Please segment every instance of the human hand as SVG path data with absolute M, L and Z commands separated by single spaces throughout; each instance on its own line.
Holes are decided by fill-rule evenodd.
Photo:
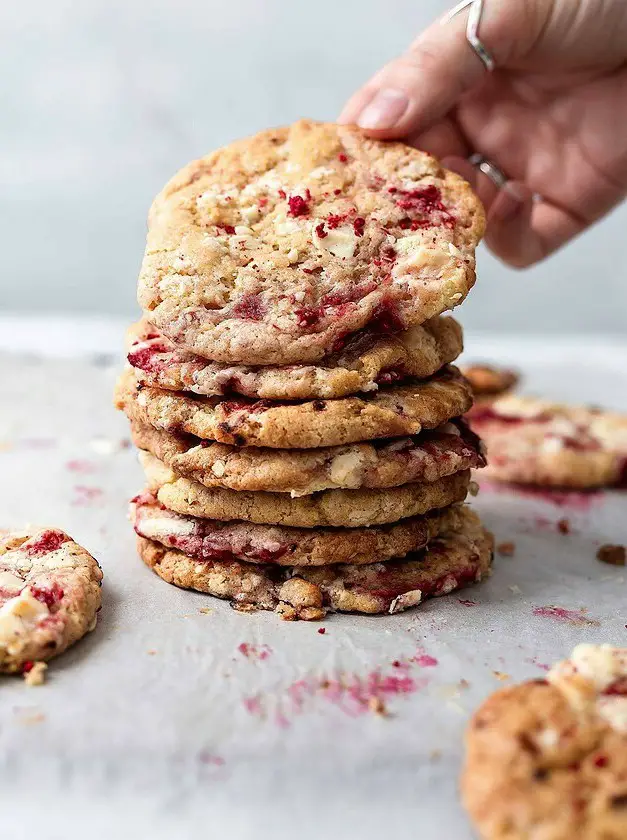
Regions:
M 433 24 L 414 41 L 407 52 L 389 63 L 348 101 L 339 122 L 359 124 L 372 137 L 402 139 L 437 156 L 472 183 L 489 212 L 486 242 L 495 254 L 513 266 L 526 267 L 544 258 L 609 212 L 627 196 L 627 2 L 618 0 L 485 0 L 478 35 L 497 65 L 494 72 L 489 74 L 464 37 L 468 11 L 462 12 L 445 25 Z M 477 152 L 497 166 L 511 180 L 501 189 L 467 162 L 468 156 Z

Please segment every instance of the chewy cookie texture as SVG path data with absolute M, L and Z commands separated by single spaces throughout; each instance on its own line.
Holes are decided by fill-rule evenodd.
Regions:
M 61 653 L 95 627 L 97 613 L 101 603 L 100 589 L 102 573 L 95 559 L 62 531 L 55 529 L 42 529 L 30 532 L 16 532 L 0 531 L 0 672 L 22 672 L 28 675 L 38 663 L 44 662 Z M 34 674 L 40 673 L 41 669 L 38 665 Z
M 464 803 L 482 840 L 526 840 L 530 838 L 600 840 L 623 840 L 627 835 L 627 648 L 582 644 L 575 648 L 570 658 L 551 669 L 546 678 L 503 689 L 490 697 L 473 716 L 466 735 L 467 755 L 461 784 Z
M 472 387 L 452 364 L 463 348 L 461 327 L 444 313 L 462 302 L 475 281 L 475 248 L 485 228 L 482 207 L 466 183 L 429 156 L 407 145 L 368 140 L 355 128 L 303 121 L 231 144 L 182 169 L 157 196 L 150 211 L 147 245 L 139 280 L 142 320 L 128 332 L 128 364 L 116 388 L 115 405 L 127 414 L 146 474 L 148 488 L 133 500 L 132 513 L 141 559 L 167 582 L 229 600 L 238 610 L 270 609 L 285 619 L 319 620 L 329 612 L 395 613 L 484 578 L 490 571 L 493 539 L 464 504 L 471 470 L 486 464 L 482 443 L 461 418 L 472 405 Z

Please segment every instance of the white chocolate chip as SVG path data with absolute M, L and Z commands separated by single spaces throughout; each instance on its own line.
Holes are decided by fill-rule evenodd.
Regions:
M 249 227 L 245 225 L 236 225 L 235 228 L 235 234 L 239 236 L 246 236 L 253 235 L 253 230 Z
M 287 254 L 287 258 L 290 263 L 293 263 L 297 261 L 299 257 L 299 253 L 298 249 L 294 248 L 292 248 Z
M 331 230 L 326 230 L 326 236 L 321 238 L 317 232 L 317 228 L 320 224 L 320 221 L 314 221 L 312 228 L 312 241 L 319 250 L 325 250 L 338 257 L 343 258 L 349 258 L 354 255 L 357 243 L 357 237 L 352 227 L 344 226 Z
M 218 460 L 212 465 L 211 470 L 218 478 L 223 476 L 226 471 L 226 466 L 224 461 Z
M 463 254 L 462 253 L 454 244 L 449 242 L 448 244 L 448 248 L 449 252 L 451 255 L 461 259 L 463 258 Z

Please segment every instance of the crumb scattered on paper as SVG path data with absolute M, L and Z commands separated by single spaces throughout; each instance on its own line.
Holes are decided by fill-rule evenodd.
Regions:
M 626 566 L 627 554 L 625 546 L 612 544 L 603 544 L 598 550 L 596 556 L 599 561 L 614 566 Z
M 502 542 L 497 545 L 497 551 L 501 556 L 510 557 L 514 555 L 515 551 L 515 544 L 511 540 L 506 542 Z
M 26 664 L 30 667 L 24 666 L 23 675 L 26 685 L 31 686 L 38 686 L 43 684 L 45 680 L 45 673 L 48 667 L 46 663 L 40 661 Z

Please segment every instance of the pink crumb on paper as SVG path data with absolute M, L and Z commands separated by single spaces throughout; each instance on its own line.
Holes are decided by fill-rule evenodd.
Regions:
M 243 704 L 245 709 L 252 715 L 259 716 L 263 716 L 263 708 L 260 697 L 257 695 L 254 696 L 243 698 Z
M 552 619 L 557 621 L 579 626 L 600 626 L 600 621 L 590 618 L 586 615 L 584 610 L 571 610 L 561 607 L 553 605 L 533 607 L 533 615 L 539 617 Z
M 224 766 L 226 762 L 225 763 L 225 759 L 218 755 L 213 754 L 206 750 L 201 750 L 198 754 L 198 760 L 203 764 L 214 766 Z
M 473 600 L 459 598 L 457 599 L 460 604 L 464 606 L 469 607 L 477 606 L 477 602 Z
M 70 503 L 74 506 L 78 506 L 83 507 L 94 506 L 101 503 L 104 493 L 102 489 L 97 487 L 91 487 L 82 485 L 78 485 L 73 488 L 75 496 Z
M 549 664 L 538 661 L 537 657 L 530 657 L 525 660 L 526 663 L 531 664 L 535 666 L 541 670 L 547 672 L 551 669 Z
M 263 661 L 269 658 L 272 653 L 272 649 L 266 644 L 260 645 L 260 646 L 250 643 L 242 642 L 237 649 L 245 658 L 252 660 L 258 660 Z

